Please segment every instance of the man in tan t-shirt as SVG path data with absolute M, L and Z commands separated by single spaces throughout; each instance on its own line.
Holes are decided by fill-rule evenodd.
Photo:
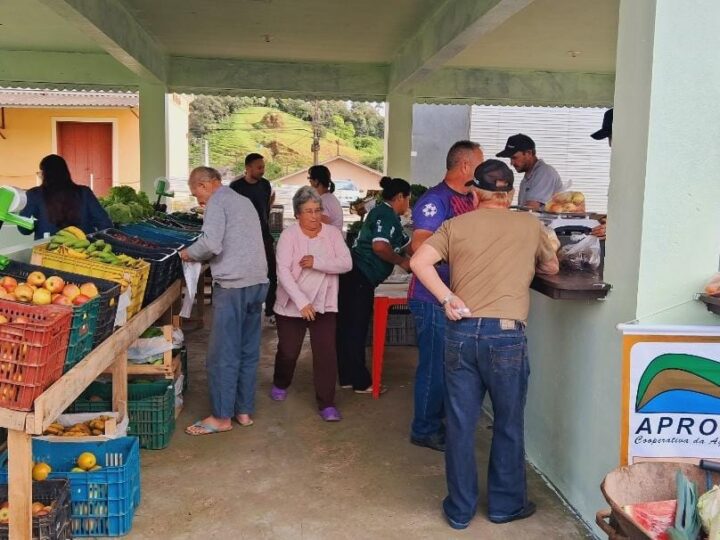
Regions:
M 527 499 L 524 453 L 524 410 L 529 372 L 525 328 L 529 307 L 529 287 L 535 273 L 555 274 L 560 269 L 552 236 L 532 214 L 508 211 L 513 195 L 513 173 L 502 161 L 488 160 L 476 169 L 474 182 L 479 202 L 477 210 L 447 221 L 419 249 L 411 260 L 411 267 L 416 276 L 443 305 L 448 321 L 445 340 L 446 428 L 446 474 L 449 493 L 443 503 L 444 514 L 450 526 L 456 529 L 465 529 L 475 514 L 478 498 L 478 484 L 474 450 L 475 433 L 485 393 L 490 395 L 494 412 L 493 436 L 488 475 L 488 516 L 492 522 L 503 523 L 528 517 L 534 513 L 535 505 Z M 438 277 L 435 266 L 441 260 L 450 264 L 450 289 Z

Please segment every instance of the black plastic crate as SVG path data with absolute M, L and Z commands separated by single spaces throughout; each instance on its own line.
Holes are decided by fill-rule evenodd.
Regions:
M 391 306 L 389 310 L 386 334 L 386 346 L 412 346 L 416 345 L 416 335 L 414 318 L 408 307 L 403 305 Z M 372 346 L 373 328 L 372 318 L 370 324 L 368 331 L 367 346 Z
M 147 306 L 165 292 L 171 284 L 182 276 L 182 262 L 176 250 L 171 248 L 149 248 L 127 243 L 102 233 L 96 233 L 90 237 L 94 240 L 101 239 L 112 246 L 115 252 L 122 253 L 135 258 L 140 258 L 150 263 L 150 271 L 143 301 L 143 307 Z
M 52 511 L 44 516 L 37 516 L 32 518 L 32 540 L 64 540 L 72 538 L 70 485 L 67 479 L 58 479 L 32 483 L 32 502 L 38 501 L 48 506 L 52 505 Z M 0 540 L 5 540 L 9 538 L 9 524 L 0 524 Z M 8 500 L 8 484 L 0 484 L 0 500 L 4 501 Z

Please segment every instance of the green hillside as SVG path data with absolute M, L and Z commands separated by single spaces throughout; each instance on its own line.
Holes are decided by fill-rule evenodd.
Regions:
M 230 170 L 238 174 L 242 171 L 244 158 L 250 152 L 262 153 L 266 159 L 266 176 L 271 180 L 310 166 L 313 162 L 311 147 L 312 139 L 312 128 L 310 123 L 275 108 L 255 106 L 240 109 L 221 122 L 207 135 L 210 153 L 210 165 L 222 170 Z M 356 149 L 352 141 L 340 137 L 330 130 L 325 130 L 324 134 L 320 141 L 320 161 L 326 160 L 339 154 L 353 160 L 367 163 L 369 159 L 382 154 L 382 141 L 376 138 L 364 137 L 361 151 Z M 202 164 L 202 146 L 195 141 L 190 148 L 190 167 Z

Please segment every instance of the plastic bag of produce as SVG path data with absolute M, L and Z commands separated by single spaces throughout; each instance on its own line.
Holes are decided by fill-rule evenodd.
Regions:
M 556 193 L 552 198 L 545 206 L 545 211 L 551 213 L 586 213 L 585 201 L 585 197 L 583 193 L 575 191 L 563 191 L 565 192 Z
M 712 296 L 720 297 L 720 273 L 715 273 L 707 283 L 704 288 L 705 293 Z
M 714 486 L 711 490 L 702 495 L 699 499 L 697 505 L 698 512 L 702 523 L 702 527 L 708 535 L 708 540 L 720 540 L 720 487 Z
M 561 247 L 557 254 L 561 267 L 574 271 L 589 270 L 597 270 L 601 263 L 601 252 L 600 241 L 596 236 L 581 234 L 571 236 L 572 242 Z
M 173 344 L 162 336 L 160 337 L 140 338 L 128 348 L 128 359 L 134 363 L 151 363 L 155 361 L 159 358 L 162 359 L 162 355 L 166 352 L 172 350 Z

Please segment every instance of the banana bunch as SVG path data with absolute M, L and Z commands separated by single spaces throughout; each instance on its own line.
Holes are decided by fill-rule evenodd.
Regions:
M 134 258 L 124 254 L 117 254 L 113 252 L 112 246 L 101 239 L 91 242 L 79 228 L 75 227 L 68 227 L 58 232 L 51 240 L 48 249 L 73 258 L 89 260 L 117 266 L 123 266 L 133 268 L 137 268 L 142 264 L 142 260 Z
M 75 437 L 98 436 L 105 434 L 105 422 L 111 418 L 104 415 L 97 418 L 84 422 L 74 424 L 68 428 L 57 422 L 50 424 L 43 434 L 48 435 L 67 437 Z

